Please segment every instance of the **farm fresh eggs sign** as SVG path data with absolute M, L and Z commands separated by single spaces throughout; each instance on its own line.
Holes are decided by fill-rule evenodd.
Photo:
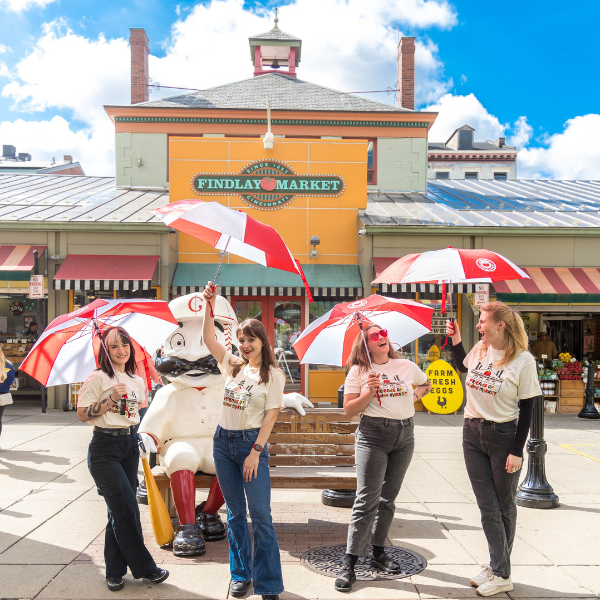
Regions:
M 311 175 L 299 175 L 290 167 L 283 162 L 272 160 L 260 160 L 246 166 L 238 173 L 196 173 L 193 177 L 191 183 L 192 190 L 199 195 L 217 195 L 238 194 L 247 205 L 260 210 L 274 210 L 282 208 L 289 204 L 296 195 L 306 196 L 335 197 L 343 193 L 345 188 L 344 181 L 340 176 L 327 174 Z

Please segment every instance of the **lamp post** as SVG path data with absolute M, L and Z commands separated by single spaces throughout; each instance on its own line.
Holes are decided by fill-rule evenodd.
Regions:
M 541 396 L 536 397 L 534 401 L 533 417 L 530 432 L 530 437 L 527 444 L 528 462 L 527 475 L 519 487 L 516 498 L 516 504 L 524 507 L 544 509 L 559 507 L 559 499 L 546 479 L 545 468 L 545 455 L 547 451 L 547 444 L 544 439 L 544 399 L 543 391 Z
M 600 414 L 595 407 L 594 398 L 594 373 L 595 369 L 593 364 L 588 364 L 588 372 L 587 383 L 585 393 L 585 404 L 582 410 L 578 414 L 578 418 L 591 419 L 600 419 Z
M 41 299 L 37 298 L 36 300 L 36 316 L 38 327 L 39 336 L 43 330 L 42 320 Z M 41 391 L 41 395 L 42 413 L 47 413 L 46 391 L 44 386 L 40 382 Z M 38 251 L 34 249 L 33 253 L 34 259 L 34 274 L 39 276 L 39 258 Z

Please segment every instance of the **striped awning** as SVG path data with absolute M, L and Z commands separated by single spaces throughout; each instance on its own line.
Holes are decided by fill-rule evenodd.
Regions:
M 304 287 L 254 287 L 229 286 L 224 286 L 220 288 L 220 294 L 224 296 L 280 296 L 284 297 L 293 296 L 302 296 L 306 295 L 306 291 Z M 362 287 L 335 288 L 327 287 L 310 287 L 311 293 L 314 298 L 335 300 L 337 298 L 344 299 L 357 297 L 362 297 L 363 292 Z M 172 290 L 174 295 L 185 295 L 190 293 L 203 291 L 205 287 L 183 286 L 173 286 Z
M 37 250 L 40 259 L 47 246 L 13 245 L 2 245 L 0 247 L 0 280 L 28 280 L 30 271 L 34 268 L 34 258 L 33 251 Z
M 408 283 L 406 284 L 379 284 L 377 290 L 379 294 L 390 297 L 404 297 L 408 298 L 413 297 L 415 293 L 424 294 L 428 297 L 441 295 L 443 291 L 443 284 L 425 283 Z M 448 293 L 473 293 L 476 284 L 446 284 Z
M 492 285 L 498 294 L 556 294 L 560 295 L 571 294 L 600 294 L 600 268 L 538 268 L 530 267 L 524 269 L 532 279 L 497 282 Z
M 84 290 L 107 291 L 117 290 L 128 291 L 149 290 L 152 285 L 152 280 L 159 258 L 158 256 L 98 255 L 68 255 L 60 267 L 54 278 L 54 289 L 65 290 Z

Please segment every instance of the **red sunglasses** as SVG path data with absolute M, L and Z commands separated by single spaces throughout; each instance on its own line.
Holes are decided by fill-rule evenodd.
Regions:
M 374 342 L 378 340 L 380 336 L 384 338 L 388 338 L 388 331 L 385 329 L 380 329 L 378 332 L 369 334 L 368 337 L 369 340 L 374 341 Z

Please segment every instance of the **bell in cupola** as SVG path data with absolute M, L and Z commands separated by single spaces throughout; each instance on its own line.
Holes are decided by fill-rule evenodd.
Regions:
M 251 56 L 254 66 L 254 76 L 269 74 L 276 69 L 278 74 L 296 77 L 296 69 L 299 65 L 301 52 L 302 40 L 280 30 L 278 26 L 278 10 L 275 9 L 276 13 L 273 28 L 269 31 L 249 38 Z

